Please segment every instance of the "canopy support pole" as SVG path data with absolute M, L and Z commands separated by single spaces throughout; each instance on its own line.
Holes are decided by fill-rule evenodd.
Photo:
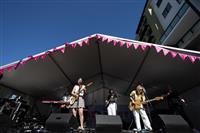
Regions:
M 150 47 L 149 46 L 145 54 L 145 55 L 142 60 L 136 72 L 136 73 L 132 79 L 131 82 L 125 92 L 125 94 L 127 94 L 131 88 L 132 86 L 132 85 L 136 79 L 140 72 L 142 68 L 142 67 L 144 64 L 148 56 L 150 51 Z
M 101 78 L 103 85 L 103 89 L 105 87 L 105 83 L 103 73 L 102 61 L 101 54 L 100 46 L 98 40 L 97 42 L 98 54 L 99 60 L 100 72 Z
M 73 82 L 69 77 L 64 71 L 57 61 L 49 54 L 48 55 L 52 61 L 54 63 L 64 76 L 71 84 L 72 85 L 74 85 Z

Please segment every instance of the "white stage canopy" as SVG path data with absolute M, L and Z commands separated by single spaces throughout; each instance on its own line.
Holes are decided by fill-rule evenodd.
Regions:
M 200 54 L 199 52 L 180 49 L 142 42 L 100 34 L 96 34 L 70 43 L 66 43 L 63 45 L 49 50 L 36 55 L 30 56 L 22 60 L 0 67 L 0 73 L 3 75 L 0 81 L 0 85 L 17 90 L 29 95 L 37 97 L 60 97 L 66 90 L 70 91 L 72 88 L 78 77 L 82 77 L 86 83 L 93 81 L 94 85 L 87 91 L 94 92 L 99 89 L 106 88 L 104 89 L 116 88 L 119 93 L 127 95 L 139 82 L 143 83 L 149 94 L 153 96 L 163 92 L 167 85 L 171 85 L 180 92 L 186 91 L 196 86 L 199 86 L 200 80 Z

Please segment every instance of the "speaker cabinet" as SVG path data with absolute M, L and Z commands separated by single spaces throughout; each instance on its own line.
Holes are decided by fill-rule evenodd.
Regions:
M 69 127 L 69 122 L 72 117 L 72 114 L 68 113 L 52 113 L 46 121 L 46 129 L 50 131 L 66 131 L 68 130 L 70 126 Z
M 183 116 L 177 115 L 159 115 L 163 121 L 166 127 L 166 132 L 169 133 L 192 133 L 192 132 L 188 124 L 182 117 Z
M 121 116 L 116 116 L 100 115 L 96 115 L 96 133 L 121 133 L 122 129 L 122 121 L 120 117 Z

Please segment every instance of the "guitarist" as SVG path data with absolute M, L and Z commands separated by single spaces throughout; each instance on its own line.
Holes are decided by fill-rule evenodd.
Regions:
M 78 97 L 76 101 L 75 101 L 71 107 L 72 108 L 72 112 L 75 118 L 76 116 L 77 118 L 77 112 L 78 110 L 80 120 L 80 124 L 79 128 L 80 130 L 84 130 L 83 124 L 84 120 L 83 109 L 85 108 L 85 104 L 84 95 L 86 92 L 86 87 L 83 83 L 83 82 L 82 78 L 79 78 L 76 85 L 74 87 L 71 93 L 74 96 Z
M 115 116 L 116 115 L 117 107 L 117 102 L 116 104 L 117 100 L 117 95 L 112 88 L 111 90 L 110 88 L 109 92 L 108 99 L 107 97 L 106 104 L 108 115 L 114 115 Z
M 140 106 L 136 108 L 137 103 L 138 101 L 140 102 L 144 102 L 145 100 L 145 94 L 144 96 L 145 91 L 144 87 L 142 85 L 138 85 L 136 88 L 136 90 L 133 90 L 130 94 L 130 98 L 133 105 L 134 106 L 132 112 L 133 110 L 133 114 L 135 119 L 136 127 L 138 131 L 141 131 L 140 114 L 142 119 L 142 120 L 144 124 L 145 129 L 151 131 L 152 131 L 152 129 L 151 124 L 144 108 L 142 104 L 140 105 L 138 105 Z

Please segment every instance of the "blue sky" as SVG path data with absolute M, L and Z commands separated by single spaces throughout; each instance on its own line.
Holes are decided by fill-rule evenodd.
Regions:
M 30 55 L 33 55 L 57 46 L 61 45 L 65 42 L 70 42 L 87 36 L 95 33 L 99 33 L 111 35 L 125 38 L 134 39 L 135 37 L 135 31 L 142 13 L 145 2 L 145 0 L 0 0 L 0 66 L 10 63 L 14 61 L 22 59 Z

